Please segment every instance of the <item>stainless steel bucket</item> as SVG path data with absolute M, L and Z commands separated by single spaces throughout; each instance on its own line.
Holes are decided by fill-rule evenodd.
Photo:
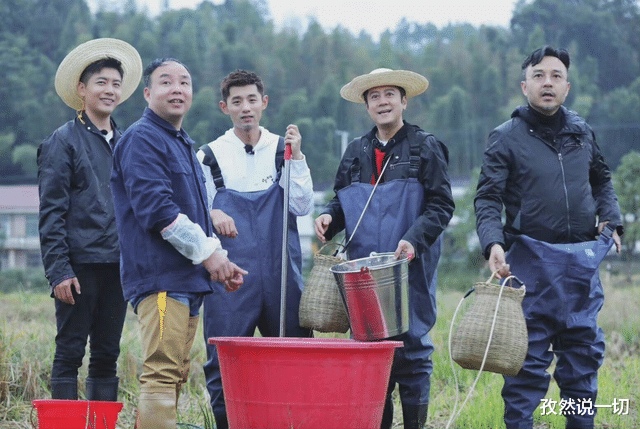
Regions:
M 347 261 L 332 266 L 331 270 L 337 281 L 341 295 L 348 313 L 352 337 L 357 340 L 364 341 L 386 339 L 406 332 L 409 328 L 408 258 L 395 259 L 394 253 L 385 253 L 373 254 L 369 257 Z

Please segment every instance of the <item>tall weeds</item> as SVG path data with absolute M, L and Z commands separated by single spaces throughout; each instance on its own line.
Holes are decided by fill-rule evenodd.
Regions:
M 0 295 L 0 429 L 30 429 L 31 400 L 50 398 L 50 372 L 54 349 L 55 325 L 53 301 L 47 294 L 24 291 Z M 611 428 L 640 429 L 638 410 L 640 402 L 640 311 L 640 286 L 604 277 L 606 300 L 599 320 L 607 336 L 607 354 L 599 378 L 599 404 L 611 403 L 616 398 L 630 398 L 629 415 L 615 415 L 608 409 L 601 409 L 596 420 L 596 427 Z M 449 292 L 439 291 L 437 323 L 431 334 L 436 350 L 433 356 L 434 368 L 431 380 L 431 396 L 427 428 L 444 428 L 453 410 L 456 392 L 447 347 L 449 328 L 454 309 L 464 292 Z M 120 383 L 119 400 L 125 404 L 119 416 L 117 429 L 131 429 L 134 425 L 138 392 L 138 379 L 141 369 L 141 355 L 136 316 L 130 311 L 126 318 L 118 364 Z M 180 397 L 179 408 L 180 429 L 214 428 L 202 368 L 206 355 L 201 325 L 192 352 L 192 373 Z M 486 373 L 481 376 L 474 393 L 456 421 L 454 428 L 503 428 L 502 418 L 503 406 L 501 396 L 502 376 Z M 478 372 L 455 366 L 459 378 L 458 393 L 461 404 Z M 536 428 L 564 428 L 564 418 L 556 416 L 536 416 Z M 395 407 L 394 428 L 402 428 L 401 410 L 396 391 L 394 395 Z M 80 372 L 79 395 L 83 399 L 87 357 Z M 559 400 L 558 388 L 553 381 L 547 397 Z M 640 277 L 631 280 L 639 285 Z

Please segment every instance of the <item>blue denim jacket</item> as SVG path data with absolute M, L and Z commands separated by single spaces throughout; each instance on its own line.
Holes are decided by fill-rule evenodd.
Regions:
M 184 214 L 192 221 L 199 224 L 207 235 L 212 236 L 213 230 L 207 207 L 206 192 L 203 173 L 192 147 L 194 142 L 182 128 L 179 132 L 147 107 L 142 117 L 123 134 L 114 151 L 114 162 L 111 180 L 121 252 L 121 274 L 124 297 L 129 301 L 151 292 L 165 291 L 207 293 L 213 289 L 207 272 L 202 265 L 194 266 L 190 260 L 183 256 L 169 243 L 161 237 L 160 231 L 174 221 L 180 212 Z

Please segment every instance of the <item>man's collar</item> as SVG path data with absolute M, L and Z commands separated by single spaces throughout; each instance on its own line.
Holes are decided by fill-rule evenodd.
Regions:
M 173 136 L 182 138 L 187 143 L 191 145 L 196 143 L 191 139 L 183 128 L 177 131 L 174 126 L 164 119 L 158 115 L 151 109 L 147 106 L 142 116 L 150 120 L 168 132 Z
M 100 134 L 100 130 L 90 119 L 86 112 L 82 110 L 81 115 L 82 119 L 78 116 L 74 119 L 90 131 L 95 132 Z M 110 122 L 112 130 L 115 133 L 117 129 L 117 125 L 115 121 L 111 115 Z
M 403 125 L 395 134 L 389 141 L 395 140 L 396 141 L 400 140 L 406 136 L 408 127 L 410 125 L 405 121 L 403 119 Z M 376 125 L 372 129 L 366 136 L 370 141 L 373 141 L 374 139 L 378 140 L 377 136 L 377 132 L 378 130 Z

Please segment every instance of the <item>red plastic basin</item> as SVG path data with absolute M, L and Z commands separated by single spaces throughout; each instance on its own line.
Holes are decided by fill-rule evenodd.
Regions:
M 260 428 L 281 429 L 319 429 L 380 428 L 386 392 L 395 348 L 404 344 L 397 341 L 359 342 L 348 339 L 217 337 L 209 339 L 209 343 L 216 345 L 218 351 L 227 415 L 230 428 L 243 429 Z
M 33 406 L 37 409 L 38 429 L 115 429 L 116 424 L 119 413 L 123 407 L 123 403 L 106 401 L 66 400 L 33 400 Z

